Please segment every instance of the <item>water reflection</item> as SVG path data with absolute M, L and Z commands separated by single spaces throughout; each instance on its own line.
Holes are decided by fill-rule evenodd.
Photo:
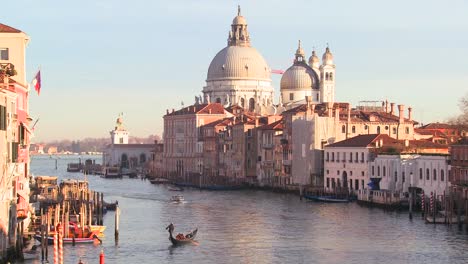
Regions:
M 164 186 L 152 185 L 147 181 L 126 178 L 111 180 L 89 175 L 90 188 L 104 193 L 107 201 L 118 200 L 121 211 L 120 234 L 118 246 L 114 240 L 114 212 L 108 212 L 103 219 L 107 227 L 102 245 L 65 246 L 65 263 L 77 263 L 80 257 L 87 263 L 98 263 L 99 253 L 103 248 L 107 263 L 212 263 L 397 263 L 466 263 L 466 252 L 468 248 L 468 234 L 453 227 L 427 225 L 417 216 L 410 222 L 406 213 L 392 212 L 358 206 L 357 204 L 324 204 L 302 201 L 293 195 L 254 191 L 213 192 L 186 189 L 183 193 L 186 204 L 170 203 L 171 196 L 175 194 Z M 34 157 L 31 166 L 32 172 L 38 175 L 56 175 L 62 178 L 83 178 L 82 174 L 66 173 L 66 163 L 78 161 L 77 157 L 61 157 L 56 171 L 54 159 Z M 172 246 L 165 228 L 171 222 L 175 224 L 177 230 L 183 232 L 198 228 L 197 240 L 199 244 L 176 247 Z M 53 259 L 52 248 L 49 248 L 49 261 Z

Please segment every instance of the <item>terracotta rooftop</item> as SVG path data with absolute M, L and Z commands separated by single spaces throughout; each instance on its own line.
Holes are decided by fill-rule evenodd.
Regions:
M 419 129 L 456 129 L 456 127 L 455 126 L 443 123 L 431 123 L 420 127 Z
M 0 23 L 0 33 L 21 33 L 21 31 L 19 30 L 4 24 Z
M 167 113 L 166 116 L 180 115 L 195 114 L 224 114 L 225 112 L 224 107 L 219 103 L 212 103 L 208 104 L 195 104 L 181 109 L 170 113 Z
M 262 130 L 283 130 L 283 125 L 282 120 L 279 120 L 274 122 L 260 127 L 259 129 Z
M 387 144 L 391 144 L 398 143 L 397 139 L 392 138 L 385 134 L 367 134 L 365 135 L 361 135 L 331 144 L 326 146 L 327 148 L 334 147 L 367 147 L 378 140 L 382 139 L 384 143 L 384 145 Z

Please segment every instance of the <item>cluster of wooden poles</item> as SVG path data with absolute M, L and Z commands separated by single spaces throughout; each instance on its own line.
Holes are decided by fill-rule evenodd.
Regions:
M 422 193 L 421 210 L 423 219 L 428 223 L 437 224 L 445 224 L 450 225 L 457 224 L 461 229 L 464 223 L 468 232 L 468 199 L 463 199 L 460 193 L 452 193 L 446 194 L 444 191 L 443 194 L 439 195 L 435 192 L 431 192 L 428 196 Z M 411 198 L 412 194 L 410 191 L 410 219 L 412 216 L 412 205 Z
M 40 215 L 41 223 L 40 227 L 41 243 L 41 255 L 43 261 L 48 261 L 48 247 L 47 249 L 48 237 L 51 235 L 55 235 L 57 226 L 61 224 L 63 228 L 63 238 L 72 238 L 74 243 L 74 238 L 76 238 L 75 229 L 70 230 L 69 227 L 71 218 L 76 221 L 80 229 L 80 234 L 85 234 L 85 227 L 92 225 L 103 225 L 104 202 L 103 193 L 95 192 L 88 189 L 79 190 L 75 189 L 64 193 L 62 191 L 62 200 L 55 204 L 41 204 L 41 211 Z M 55 227 L 52 232 L 51 227 Z M 119 230 L 117 226 L 115 230 Z

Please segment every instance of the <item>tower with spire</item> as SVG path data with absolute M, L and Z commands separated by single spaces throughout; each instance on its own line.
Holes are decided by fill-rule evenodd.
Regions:
M 321 102 L 329 102 L 334 103 L 335 85 L 335 80 L 336 76 L 335 75 L 336 67 L 333 61 L 333 55 L 330 51 L 328 44 L 326 50 L 322 57 L 322 64 L 319 68 L 320 74 L 320 90 Z

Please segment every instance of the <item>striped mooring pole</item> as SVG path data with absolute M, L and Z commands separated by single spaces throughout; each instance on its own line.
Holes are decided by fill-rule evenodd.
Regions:
M 433 192 L 431 192 L 430 203 L 430 210 L 433 215 L 435 211 L 434 210 L 434 196 Z
M 58 231 L 60 226 L 60 222 L 55 228 L 55 232 L 54 236 L 53 247 L 54 253 L 53 251 L 54 259 L 54 263 L 59 263 L 58 244 L 59 243 L 58 238 Z
M 425 205 L 425 197 L 424 190 L 422 190 L 421 199 L 421 208 L 422 214 L 424 217 Z

